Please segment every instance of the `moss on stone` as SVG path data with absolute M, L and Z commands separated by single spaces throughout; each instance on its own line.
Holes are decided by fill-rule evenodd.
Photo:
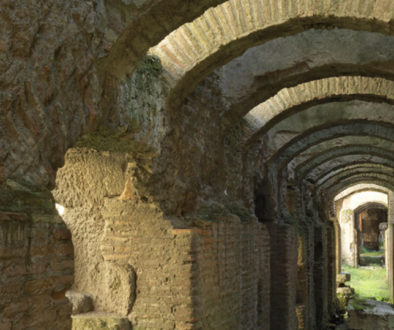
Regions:
M 152 56 L 146 55 L 141 61 L 138 65 L 136 69 L 137 74 L 142 74 L 149 75 L 157 77 L 162 73 L 163 69 L 160 60 L 157 56 Z
M 252 215 L 248 209 L 235 205 L 230 205 L 229 208 L 230 212 L 236 215 L 240 218 L 241 222 L 247 222 L 255 220 L 255 216 L 253 214 Z
M 138 89 L 151 91 L 152 86 L 151 82 L 160 78 L 160 76 L 163 70 L 160 60 L 157 56 L 145 56 L 141 61 L 136 68 L 135 73 L 135 82 Z
M 49 190 L 45 190 L 40 187 L 27 186 L 19 182 L 12 180 L 7 180 L 6 183 L 0 186 L 0 211 L 33 214 L 33 213 L 38 216 L 43 215 L 49 215 L 50 217 L 57 215 L 57 212 L 55 208 L 55 202 L 51 193 Z
M 371 306 L 367 303 L 365 298 L 361 298 L 360 296 L 356 294 L 354 298 L 350 300 L 350 303 L 353 309 L 357 311 L 362 311 L 367 308 Z

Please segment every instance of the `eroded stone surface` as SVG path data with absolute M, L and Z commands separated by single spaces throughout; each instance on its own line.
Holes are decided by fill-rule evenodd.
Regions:
M 350 329 L 361 330 L 374 330 L 378 329 L 387 330 L 394 328 L 394 309 L 389 304 L 382 302 L 367 299 L 365 302 L 365 307 L 361 310 L 356 310 L 353 306 L 351 301 L 349 307 L 349 311 L 348 326 Z
M 345 283 L 351 280 L 351 278 L 350 273 L 346 273 L 342 272 L 343 273 L 337 274 L 337 279 L 336 277 L 337 283 Z
M 84 329 L 89 330 L 101 329 L 118 330 L 128 330 L 132 329 L 130 324 L 127 318 L 123 318 L 118 316 L 104 313 L 88 313 L 84 314 L 72 315 L 73 322 L 72 320 L 72 330 L 80 330 Z
M 77 314 L 86 313 L 91 311 L 94 309 L 92 299 L 92 297 L 86 294 L 71 290 L 70 290 L 66 292 L 66 296 L 73 306 L 72 311 L 73 314 Z

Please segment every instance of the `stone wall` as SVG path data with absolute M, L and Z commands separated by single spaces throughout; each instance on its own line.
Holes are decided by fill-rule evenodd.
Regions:
M 269 323 L 270 267 L 270 242 L 268 232 L 254 217 L 235 208 L 239 215 L 233 214 L 221 204 L 212 200 L 197 212 L 181 217 L 166 215 L 155 205 L 140 195 L 141 191 L 137 189 L 138 168 L 147 163 L 137 161 L 137 154 L 93 150 L 86 148 L 69 149 L 66 158 L 66 166 L 58 171 L 58 188 L 53 192 L 56 199 L 65 209 L 64 219 L 70 228 L 75 248 L 75 279 L 73 290 L 92 296 L 95 313 L 111 313 L 130 321 L 134 328 L 190 328 L 194 326 L 221 329 L 233 328 L 240 324 L 247 324 L 252 328 L 256 326 L 267 328 Z M 98 317 L 93 314 L 88 321 Z M 84 321 L 78 317 L 78 322 Z
M 357 267 L 357 243 L 355 230 L 354 215 L 354 211 L 351 209 L 341 210 L 339 217 L 341 241 L 341 251 L 342 255 L 341 256 L 344 262 L 345 263 Z
M 65 296 L 65 292 L 70 288 L 74 278 L 73 246 L 71 242 L 71 234 L 57 213 L 52 196 L 48 191 L 40 190 L 30 186 L 24 186 L 9 179 L 0 189 L 0 328 L 5 330 L 16 329 L 71 329 L 71 305 Z
M 297 232 L 295 227 L 288 225 L 279 225 L 273 224 L 269 226 L 271 242 L 271 284 L 270 288 L 271 300 L 271 312 L 270 321 L 271 329 L 293 329 L 297 323 L 296 308 L 296 287 L 295 285 L 297 273 L 297 259 L 298 255 L 297 242 Z
M 379 228 L 379 223 L 387 221 L 387 213 L 385 210 L 373 208 L 369 208 L 358 215 L 359 226 L 361 231 L 362 245 L 368 249 L 375 250 L 379 250 L 379 243 L 380 245 L 379 236 L 380 233 Z

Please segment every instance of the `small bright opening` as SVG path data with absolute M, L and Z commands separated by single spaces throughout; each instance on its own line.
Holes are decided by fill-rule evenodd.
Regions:
M 65 208 L 61 205 L 56 203 L 55 206 L 60 216 L 62 216 L 64 214 L 65 210 Z

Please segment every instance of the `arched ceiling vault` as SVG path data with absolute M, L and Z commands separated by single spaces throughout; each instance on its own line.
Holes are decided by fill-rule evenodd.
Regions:
M 359 183 L 357 184 L 356 184 L 346 188 L 337 195 L 334 197 L 334 201 L 337 201 L 341 199 L 346 198 L 351 195 L 359 192 L 368 191 L 374 191 L 389 194 L 390 190 L 382 186 L 375 184 Z
M 335 27 L 377 32 L 392 35 L 393 31 L 394 3 L 390 0 L 355 1 L 353 0 L 333 1 L 285 0 L 272 1 L 266 0 L 253 0 L 246 2 L 242 0 L 231 0 L 208 10 L 193 22 L 184 25 L 173 32 L 149 52 L 161 58 L 169 83 L 173 86 L 169 98 L 169 104 L 176 109 L 184 98 L 196 85 L 203 78 L 215 69 L 241 54 L 247 49 L 254 46 L 282 36 L 291 35 L 316 27 L 330 28 Z
M 295 35 L 276 39 L 259 46 L 249 49 L 241 56 L 233 60 L 214 72 L 219 78 L 222 91 L 222 96 L 225 100 L 226 106 L 224 118 L 228 125 L 234 124 L 251 109 L 262 103 L 285 87 L 291 87 L 311 81 L 329 77 L 350 75 L 354 76 L 375 77 L 381 77 L 393 81 L 394 65 L 394 38 L 377 33 L 364 32 L 340 29 L 326 30 L 316 30 L 312 29 Z
M 370 162 L 391 162 L 394 160 L 394 156 L 391 150 L 378 147 L 371 145 L 354 145 L 350 144 L 350 145 L 336 149 L 323 149 L 321 154 L 315 157 L 310 157 L 309 162 L 305 162 L 295 169 L 295 180 L 298 181 L 308 178 L 315 180 L 325 173 L 333 170 L 337 167 L 345 166 L 346 164 L 358 161 L 367 163 Z
M 173 0 L 152 0 L 146 1 L 142 4 L 142 8 L 138 8 L 138 17 L 131 17 L 130 21 L 120 36 L 112 46 L 109 55 L 105 58 L 101 60 L 101 65 L 106 72 L 119 78 L 123 78 L 134 69 L 136 65 L 146 53 L 148 49 L 164 38 L 175 29 L 189 21 L 193 20 L 210 7 L 223 3 L 225 0 L 201 0 L 195 1 Z M 134 4 L 125 4 L 125 1 L 118 1 L 119 10 L 121 14 L 114 13 L 111 22 L 115 30 L 123 24 L 116 22 L 118 17 L 127 16 L 128 12 L 134 13 L 135 9 Z M 113 2 L 112 6 L 116 9 L 117 5 Z
M 347 170 L 338 173 L 322 183 L 313 185 L 312 191 L 312 195 L 317 196 L 328 196 L 330 197 L 323 200 L 332 200 L 340 191 L 346 188 L 336 190 L 339 186 L 343 185 L 345 187 L 356 182 L 374 183 L 385 182 L 394 185 L 394 180 L 392 168 L 373 168 L 375 169 L 367 168 L 369 169 Z M 334 191 L 337 193 L 333 195 Z
M 374 166 L 365 167 L 349 168 L 345 168 L 338 172 L 327 178 L 323 179 L 315 185 L 317 189 L 326 185 L 330 185 L 331 183 L 346 179 L 351 176 L 358 175 L 384 174 L 390 177 L 394 175 L 393 167 L 389 167 L 380 165 L 373 167 Z
M 290 161 L 296 157 L 301 153 L 314 145 L 336 138 L 358 135 L 366 135 L 379 138 L 390 141 L 394 141 L 394 128 L 393 124 L 389 122 L 365 120 L 346 120 L 333 124 L 332 123 L 325 125 L 315 126 L 292 139 L 274 153 L 270 159 L 269 158 L 268 166 L 274 166 L 280 168 L 287 165 Z
M 378 102 L 385 102 L 390 104 L 394 104 L 394 82 L 386 79 L 356 76 L 347 76 L 343 77 L 334 77 L 312 81 L 290 88 L 283 89 L 273 97 L 250 111 L 244 118 L 252 129 L 251 135 L 261 135 L 265 133 L 276 124 L 285 119 L 313 106 L 338 100 L 351 100 L 355 99 L 362 100 L 368 100 Z
M 333 124 L 353 120 L 364 120 L 380 122 L 394 123 L 394 106 L 390 104 L 386 103 L 369 102 L 357 100 L 352 101 L 332 102 L 313 106 L 305 108 L 303 111 L 295 113 L 291 116 L 283 119 L 266 131 L 261 130 L 250 139 L 245 142 L 246 148 L 257 143 L 265 149 L 264 159 L 268 160 L 281 148 L 306 132 L 316 127 L 324 125 L 335 125 Z M 249 131 L 245 133 L 248 135 Z
M 350 187 L 360 183 L 367 184 L 373 184 L 382 186 L 389 190 L 394 191 L 394 182 L 393 177 L 388 176 L 383 174 L 374 173 L 367 175 L 361 174 L 350 176 L 345 179 L 334 182 L 330 182 L 331 185 L 326 184 L 322 186 L 315 190 L 315 196 L 324 196 L 323 199 L 327 201 L 331 200 L 342 191 Z
M 350 135 L 345 137 L 331 139 L 312 146 L 301 153 L 292 159 L 288 166 L 289 177 L 294 179 L 294 172 L 301 173 L 305 171 L 309 171 L 316 166 L 329 160 L 336 157 L 344 156 L 348 153 L 364 153 L 364 150 L 372 147 L 391 150 L 392 146 L 392 141 L 370 136 L 360 136 Z
M 273 196 L 278 196 L 279 191 L 277 185 L 281 180 L 283 171 L 291 160 L 299 154 L 316 144 L 335 138 L 351 135 L 368 135 L 377 137 L 382 139 L 389 140 L 394 142 L 394 127 L 392 124 L 388 123 L 369 121 L 352 120 L 336 124 L 337 125 L 315 127 L 307 131 L 301 136 L 294 139 L 278 151 L 269 161 L 266 165 L 267 169 L 267 179 L 274 185 L 271 187 Z
M 387 201 L 383 205 L 387 205 L 388 196 L 390 192 L 390 190 L 380 185 L 374 184 L 360 183 L 356 184 L 344 189 L 340 193 L 333 197 L 333 200 L 328 203 L 332 208 L 331 213 L 336 214 L 335 208 L 337 207 L 336 205 L 339 201 L 343 201 L 350 198 L 354 198 L 358 201 L 357 196 L 365 194 L 373 194 L 374 200 L 382 200 L 382 198 L 376 198 L 376 194 L 386 196 L 383 198 Z
M 316 185 L 320 185 L 332 178 L 343 173 L 354 172 L 358 171 L 359 172 L 365 172 L 369 171 L 373 172 L 375 169 L 382 170 L 389 173 L 394 174 L 394 161 L 386 161 L 382 159 L 375 162 L 364 163 L 359 161 L 349 163 L 346 165 L 333 168 L 328 172 L 326 171 L 319 176 L 316 180 Z
M 357 207 L 354 211 L 356 213 L 360 213 L 370 208 L 376 208 L 380 209 L 387 210 L 387 204 L 385 204 L 381 202 L 375 201 L 370 201 L 372 202 L 367 202 Z

